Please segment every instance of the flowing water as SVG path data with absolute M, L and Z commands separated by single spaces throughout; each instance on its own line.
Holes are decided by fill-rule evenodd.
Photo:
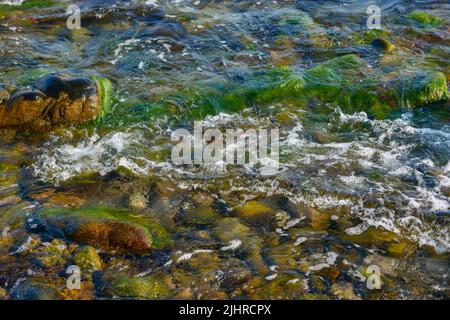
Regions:
M 389 78 L 389 73 L 429 69 L 443 72 L 449 80 L 450 34 L 450 6 L 447 1 L 374 1 L 381 9 L 383 30 L 398 49 L 391 53 L 381 52 L 365 40 L 368 1 L 164 1 L 77 1 L 82 11 L 81 30 L 66 29 L 66 1 L 11 12 L 0 5 L 0 81 L 0 85 L 23 87 L 44 74 L 55 72 L 76 75 L 108 77 L 114 84 L 114 103 L 99 123 L 60 128 L 45 134 L 2 132 L 0 148 L 0 226 L 13 240 L 1 242 L 0 287 L 14 297 L 14 286 L 30 279 L 53 289 L 63 298 L 154 297 L 144 294 L 110 293 L 108 284 L 121 275 L 127 280 L 162 278 L 169 290 L 157 298 L 250 298 L 289 299 L 327 298 L 400 299 L 449 299 L 450 121 L 448 101 L 411 109 L 401 105 L 380 116 L 362 108 L 351 109 L 336 103 L 308 103 L 276 98 L 267 103 L 253 103 L 237 109 L 219 101 L 205 107 L 194 98 L 200 93 L 251 83 L 264 70 L 288 68 L 298 74 L 339 56 L 355 53 L 365 61 L 374 75 Z M 64 238 L 65 251 L 55 263 L 41 263 L 52 242 L 33 228 L 33 217 L 46 208 L 72 209 L 98 206 L 130 209 L 135 216 L 150 217 L 170 233 L 171 246 L 143 255 L 100 252 L 104 268 L 82 276 L 82 290 L 67 291 L 65 270 L 73 261 L 78 244 Z M 194 120 L 201 121 L 204 128 L 280 128 L 279 173 L 269 177 L 260 174 L 258 166 L 223 166 L 175 165 L 171 160 L 171 134 L 178 128 L 192 129 Z M 405 17 L 414 10 L 423 10 L 445 21 L 439 26 L 422 26 Z M 373 290 L 367 284 L 371 277 L 370 266 L 380 267 L 382 288 Z

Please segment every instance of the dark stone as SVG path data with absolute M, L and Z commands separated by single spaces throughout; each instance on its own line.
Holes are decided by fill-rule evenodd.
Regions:
M 55 290 L 47 286 L 42 284 L 34 283 L 28 280 L 26 280 L 18 284 L 18 286 L 10 293 L 12 300 L 60 300 Z

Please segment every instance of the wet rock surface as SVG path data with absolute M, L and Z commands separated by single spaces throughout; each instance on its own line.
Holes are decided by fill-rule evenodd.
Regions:
M 40 79 L 34 83 L 31 90 L 16 91 L 7 99 L 6 93 L 2 93 L 2 103 L 0 107 L 0 128 L 26 129 L 39 130 L 48 130 L 60 125 L 67 125 L 85 123 L 93 120 L 100 114 L 102 107 L 101 94 L 95 81 L 88 78 L 72 78 L 57 74 L 50 74 Z

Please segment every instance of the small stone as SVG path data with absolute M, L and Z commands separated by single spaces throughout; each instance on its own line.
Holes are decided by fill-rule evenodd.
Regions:
M 90 272 L 103 269 L 103 262 L 101 258 L 98 254 L 95 248 L 88 246 L 84 246 L 78 250 L 75 254 L 74 258 L 74 262 L 81 270 Z
M 379 38 L 372 41 L 371 45 L 377 48 L 379 48 L 387 52 L 389 52 L 395 50 L 395 45 L 384 39 L 379 39 Z
M 170 292 L 169 288 L 166 283 L 162 281 L 151 276 L 143 277 L 137 277 L 121 276 L 116 278 L 111 281 L 111 285 L 113 289 L 119 297 L 128 298 L 149 299 L 147 300 L 159 299 L 164 298 L 168 296 Z
M 139 192 L 135 192 L 129 196 L 128 205 L 130 209 L 137 210 L 144 210 L 146 209 L 148 205 L 148 201 L 145 195 Z
M 331 293 L 341 299 L 348 300 L 361 300 L 361 298 L 355 294 L 352 285 L 349 283 L 336 283 L 332 285 L 331 289 Z
M 274 213 L 273 209 L 268 206 L 264 203 L 259 201 L 248 201 L 244 206 L 236 208 L 234 210 L 237 216 L 242 219 L 249 222 L 256 222 L 263 223 L 263 222 L 271 219 Z
M 0 299 L 5 299 L 7 297 L 7 293 L 6 289 L 5 289 L 1 287 L 0 288 Z

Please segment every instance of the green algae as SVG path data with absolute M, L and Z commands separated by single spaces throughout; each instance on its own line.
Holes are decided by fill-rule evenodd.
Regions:
M 419 72 L 407 77 L 402 78 L 396 81 L 397 88 L 396 89 L 396 95 L 400 104 L 405 107 L 410 108 L 426 105 L 431 103 L 448 100 L 449 96 L 445 73 L 434 71 L 426 71 L 424 72 Z
M 26 1 L 20 5 L 1 5 L 0 3 L 0 19 L 3 18 L 7 17 L 11 12 L 24 10 L 50 7 L 56 4 L 55 3 L 55 2 L 51 0 L 28 0 Z
M 381 38 L 386 38 L 390 36 L 391 34 L 389 31 L 380 29 L 372 29 L 370 30 L 366 30 L 362 32 L 357 32 L 352 35 L 352 37 L 356 42 L 356 43 L 369 45 L 370 44 L 375 40 Z
M 443 21 L 441 18 L 432 15 L 426 12 L 420 11 L 415 11 L 407 15 L 407 18 L 411 19 L 415 21 L 425 25 L 436 26 L 441 25 Z
M 113 91 L 111 81 L 105 78 L 97 76 L 94 76 L 93 79 L 97 85 L 97 88 L 101 106 L 99 114 L 96 116 L 95 121 L 98 124 L 104 117 L 108 112 L 110 109 L 113 102 Z

